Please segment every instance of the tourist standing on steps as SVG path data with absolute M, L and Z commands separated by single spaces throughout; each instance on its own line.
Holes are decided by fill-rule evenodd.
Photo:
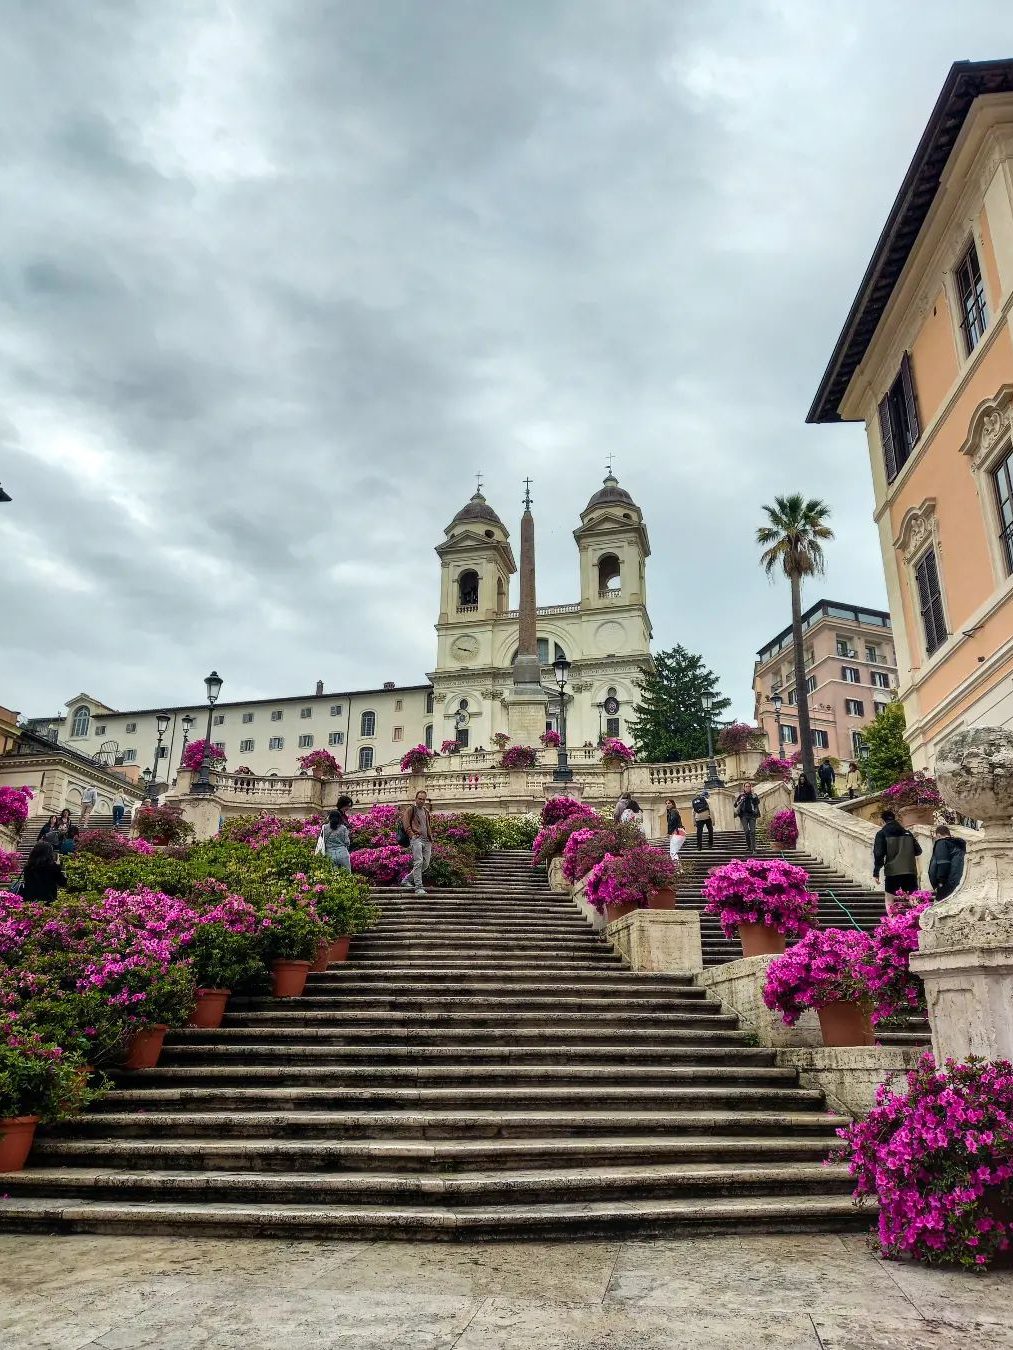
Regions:
M 88 785 L 83 791 L 81 797 L 81 805 L 80 828 L 83 829 L 87 828 L 88 821 L 97 803 L 98 794 L 96 788 L 92 785 Z
M 47 822 L 43 824 L 37 835 L 37 841 L 42 839 L 50 832 L 58 832 L 59 828 L 59 817 L 56 813 L 52 813 L 49 817 Z
M 962 839 L 953 837 L 948 827 L 940 824 L 935 831 L 935 840 L 928 870 L 928 877 L 937 901 L 947 898 L 955 890 L 963 875 L 966 850 L 966 842 Z
M 624 813 L 629 807 L 631 800 L 631 796 L 628 791 L 624 791 L 620 796 L 616 804 L 614 811 L 614 822 L 617 823 L 621 822 Z
M 426 895 L 422 882 L 423 874 L 430 864 L 432 852 L 431 821 L 431 806 L 426 791 L 420 790 L 416 795 L 414 802 L 406 805 L 402 810 L 399 820 L 399 842 L 405 837 L 412 854 L 413 862 L 412 869 L 402 882 L 403 886 L 413 888 L 416 895 Z
M 860 792 L 862 783 L 862 778 L 860 770 L 855 762 L 851 762 L 848 767 L 845 783 L 849 800 L 853 800 Z
M 670 798 L 666 800 L 666 828 L 669 838 L 670 857 L 678 866 L 679 862 L 679 854 L 686 838 L 686 833 L 681 816 L 674 799 Z
M 815 802 L 817 798 L 817 794 L 815 789 L 808 779 L 804 771 L 800 773 L 794 792 L 794 801 L 804 803 L 811 802 Z
M 714 836 L 713 819 L 708 798 L 710 793 L 704 788 L 699 795 L 692 801 L 693 818 L 696 828 L 697 852 L 702 851 L 704 830 L 708 831 L 708 848 L 713 848 Z
M 340 796 L 336 808 L 329 813 L 328 820 L 321 832 L 321 839 L 324 853 L 335 866 L 347 871 L 351 871 L 350 856 L 350 832 L 346 809 L 352 805 L 352 799 L 347 796 Z
M 646 831 L 643 813 L 638 802 L 631 797 L 621 816 L 621 823 L 635 826 L 646 838 Z
M 912 893 L 918 889 L 917 858 L 922 852 L 920 845 L 912 833 L 899 823 L 893 810 L 882 811 L 883 826 L 876 834 L 873 847 L 874 879 L 879 882 L 880 871 L 884 872 L 886 893 L 892 895 L 899 892 Z
M 745 838 L 746 847 L 750 851 L 755 851 L 756 845 L 756 830 L 761 811 L 760 801 L 754 790 L 752 782 L 747 782 L 734 802 L 733 813 L 739 819 Z
M 126 811 L 126 804 L 121 794 L 117 793 L 113 800 L 112 807 L 113 826 L 115 830 L 119 830 L 123 822 Z
M 836 776 L 833 766 L 828 758 L 824 758 L 818 767 L 817 774 L 821 795 L 830 798 L 834 796 L 834 787 Z
M 52 847 L 48 842 L 39 841 L 33 848 L 25 865 L 22 896 L 25 901 L 52 903 L 56 901 L 59 887 L 67 887 L 68 880 Z

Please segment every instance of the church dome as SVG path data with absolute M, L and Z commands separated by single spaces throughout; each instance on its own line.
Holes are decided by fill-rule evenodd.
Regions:
M 455 515 L 450 524 L 450 528 L 459 524 L 473 522 L 488 522 L 504 528 L 498 515 L 493 508 L 489 506 L 483 495 L 477 491 L 466 505 Z
M 632 506 L 639 510 L 628 492 L 620 487 L 617 478 L 610 472 L 604 480 L 603 487 L 596 492 L 590 499 L 585 509 L 585 513 L 598 507 L 613 504 L 624 504 Z

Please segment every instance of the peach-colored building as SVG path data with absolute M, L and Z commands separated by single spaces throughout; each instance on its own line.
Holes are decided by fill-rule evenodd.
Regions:
M 1013 724 L 1013 345 L 1010 317 L 1013 300 L 1013 60 L 957 63 L 951 68 L 875 249 L 807 419 L 811 422 L 864 421 L 871 458 L 877 520 L 896 641 L 900 686 L 915 767 L 932 768 L 940 741 L 960 728 Z
M 805 665 L 814 753 L 817 762 L 826 755 L 846 762 L 859 759 L 863 729 L 896 694 L 897 672 L 890 614 L 883 611 L 822 600 L 802 613 Z M 790 624 L 758 652 L 754 670 L 755 720 L 766 731 L 771 749 L 779 744 L 787 757 L 800 748 L 793 650 Z M 781 699 L 780 713 L 775 711 L 777 695 Z

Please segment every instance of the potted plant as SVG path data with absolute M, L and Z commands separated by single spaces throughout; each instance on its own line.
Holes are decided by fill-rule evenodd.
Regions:
M 613 737 L 609 737 L 602 740 L 600 747 L 603 765 L 608 769 L 619 769 L 633 762 L 635 758 L 634 750 L 620 739 Z
M 154 1068 L 158 1062 L 166 1033 L 172 1025 L 181 1025 L 187 1021 L 194 1004 L 195 985 L 192 972 L 187 964 L 180 962 L 163 967 L 156 962 L 145 965 L 139 957 L 136 964 L 127 974 L 122 987 L 130 990 L 134 1001 L 130 1005 L 131 1011 L 128 1019 L 129 1033 L 122 1068 L 130 1070 Z
M 587 876 L 586 897 L 589 903 L 610 922 L 640 908 L 670 909 L 675 907 L 676 896 L 674 886 L 677 870 L 667 851 L 643 843 L 622 853 L 607 855 L 591 869 Z
M 717 749 L 720 754 L 731 755 L 762 747 L 765 743 L 766 737 L 765 732 L 758 726 L 742 722 L 733 722 L 721 728 L 717 737 Z
M 885 807 L 896 810 L 902 810 L 906 824 L 932 824 L 936 814 L 943 808 L 943 800 L 934 777 L 922 772 L 916 772 L 887 787 L 882 794 L 882 802 Z
M 339 761 L 326 749 L 318 749 L 299 757 L 299 763 L 301 770 L 311 773 L 313 777 L 323 781 L 327 781 L 342 777 L 342 767 Z
M 206 754 L 210 768 L 218 768 L 226 763 L 226 752 L 205 737 L 188 742 L 182 753 L 181 768 L 194 772 L 201 770 Z
M 194 836 L 194 829 L 192 824 L 184 819 L 181 808 L 173 805 L 146 806 L 139 809 L 134 818 L 134 828 L 139 838 L 155 845 L 170 846 L 185 844 Z
M 562 742 L 560 733 L 554 730 L 548 729 L 540 735 L 539 740 L 543 747 L 550 749 L 560 748 Z
M 509 745 L 511 738 L 507 733 L 500 731 L 492 735 L 490 739 L 493 745 L 501 752 Z
M 910 955 L 918 950 L 921 916 L 931 905 L 933 898 L 930 892 L 910 897 L 912 903 L 884 916 L 873 933 L 873 953 L 868 980 L 874 1000 L 872 1019 L 874 1026 L 899 1013 L 924 1009 L 925 998 L 923 982 L 910 970 Z
M 18 787 L 0 786 L 0 827 L 6 827 L 19 834 L 29 814 L 29 802 L 35 795 L 32 789 L 26 786 Z
M 519 770 L 533 767 L 537 762 L 538 753 L 533 747 L 514 745 L 506 749 L 501 756 L 500 767 L 509 770 Z
M 873 1044 L 871 1021 L 872 997 L 871 973 L 874 954 L 873 939 L 862 930 L 811 929 L 798 943 L 771 961 L 767 968 L 763 999 L 768 1008 L 779 1013 L 786 1025 L 793 1026 L 805 1010 L 815 1010 L 819 1017 L 824 1045 L 830 1047 L 863 1046 Z
M 562 868 L 564 879 L 571 884 L 578 882 L 609 854 L 616 855 L 644 846 L 644 836 L 636 825 L 602 821 L 600 817 L 589 821 L 585 827 L 571 829 L 562 854 Z M 580 827 L 581 817 L 573 817 L 552 828 L 561 831 L 572 823 Z
M 939 1070 L 928 1052 L 908 1075 L 903 1092 L 883 1083 L 877 1090 L 876 1105 L 865 1119 L 839 1130 L 841 1156 L 855 1181 L 854 1197 L 857 1204 L 872 1196 L 878 1203 L 878 1241 L 884 1255 L 895 1260 L 906 1255 L 930 1265 L 954 1264 L 982 1272 L 1001 1257 L 1008 1262 L 1013 1245 L 1013 1065 L 1008 1060 L 957 1062 L 950 1060 Z
M 710 870 L 701 892 L 708 901 L 704 913 L 719 917 L 725 937 L 732 937 L 737 927 L 745 957 L 784 952 L 786 937 L 796 937 L 808 931 L 817 917 L 819 901 L 817 895 L 808 891 L 808 874 L 804 869 L 781 860 L 735 860 Z
M 250 918 L 249 925 L 230 925 L 223 921 L 203 921 L 196 926 L 192 940 L 185 949 L 191 962 L 196 984 L 194 1010 L 189 1020 L 190 1026 L 213 1030 L 221 1025 L 230 993 L 255 976 L 261 965 L 257 954 L 255 930 L 256 922 L 252 906 L 247 906 Z
M 770 840 L 786 848 L 794 848 L 798 841 L 799 833 L 797 819 L 793 809 L 788 808 L 775 813 L 770 820 L 768 827 L 768 833 Z
M 791 760 L 772 755 L 768 755 L 761 760 L 756 771 L 756 781 L 790 781 L 792 777 L 794 766 Z
M 297 997 L 303 993 L 311 962 L 316 955 L 324 930 L 314 911 L 307 906 L 276 903 L 267 907 L 261 919 L 260 934 L 262 957 L 272 972 L 272 995 L 279 998 Z
M 458 742 L 453 739 L 445 739 L 441 744 L 440 753 L 446 755 L 457 754 L 460 748 Z
M 86 1096 L 86 1077 L 81 1060 L 20 1027 L 15 1023 L 7 1028 L 0 1042 L 0 1172 L 13 1172 L 22 1170 L 31 1148 L 37 1126 L 40 1122 L 51 1123 L 76 1113 Z
M 420 774 L 425 772 L 436 755 L 430 748 L 420 743 L 405 753 L 400 762 L 401 771 L 413 774 Z

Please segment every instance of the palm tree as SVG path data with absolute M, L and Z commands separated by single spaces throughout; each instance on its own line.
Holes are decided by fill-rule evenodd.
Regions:
M 799 492 L 783 497 L 775 497 L 773 506 L 763 505 L 769 523 L 757 530 L 756 541 L 764 550 L 760 561 L 771 580 L 779 568 L 788 577 L 791 587 L 792 627 L 797 707 L 803 769 L 813 786 L 817 786 L 811 731 L 803 646 L 801 588 L 803 578 L 823 573 L 825 564 L 822 542 L 834 539 L 834 534 L 826 522 L 830 514 L 830 506 L 818 499 L 805 499 Z

